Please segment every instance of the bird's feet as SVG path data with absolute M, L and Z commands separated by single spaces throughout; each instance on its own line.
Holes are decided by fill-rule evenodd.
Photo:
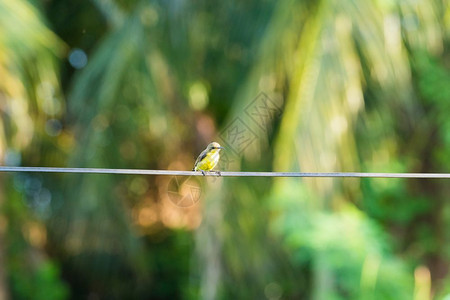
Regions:
M 221 171 L 215 171 L 215 172 L 218 176 L 222 176 L 221 173 Z
M 201 170 L 203 176 L 206 176 L 206 174 L 204 170 Z

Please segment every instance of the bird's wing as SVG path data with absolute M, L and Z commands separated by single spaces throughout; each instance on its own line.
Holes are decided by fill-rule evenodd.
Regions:
M 207 154 L 207 149 L 205 149 L 205 150 L 201 152 L 201 153 L 198 157 L 196 161 L 195 160 L 194 168 L 195 170 L 195 168 L 199 162 L 205 158 Z

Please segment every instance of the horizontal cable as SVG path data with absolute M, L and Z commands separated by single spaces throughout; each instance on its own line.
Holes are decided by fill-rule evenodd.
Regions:
M 450 179 L 450 173 L 373 173 L 351 172 L 335 172 L 319 173 L 297 172 L 220 172 L 220 175 L 224 177 L 348 177 L 371 178 L 425 178 Z M 202 172 L 167 170 L 155 170 L 133 169 L 115 169 L 93 168 L 69 168 L 47 167 L 20 167 L 0 166 L 0 172 L 29 172 L 52 173 L 67 173 L 100 174 L 125 174 L 148 175 L 161 175 L 184 176 L 203 176 Z M 214 172 L 205 172 L 206 176 L 218 176 L 218 173 Z

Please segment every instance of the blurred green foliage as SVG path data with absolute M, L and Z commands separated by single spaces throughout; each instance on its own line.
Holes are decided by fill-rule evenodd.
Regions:
M 364 1 L 174 1 L 122 1 L 0 0 L 0 160 L 4 165 L 88 167 L 191 170 L 196 155 L 213 139 L 225 145 L 220 170 L 329 172 L 336 171 L 397 172 L 450 172 L 450 80 L 449 61 L 450 12 L 448 0 Z M 0 177 L 0 297 L 15 299 L 230 299 L 447 299 L 449 291 L 450 227 L 450 184 L 445 180 L 357 179 L 209 178 L 184 179 L 152 176 L 57 174 L 10 174 Z M 246 136 L 236 135 L 242 129 Z

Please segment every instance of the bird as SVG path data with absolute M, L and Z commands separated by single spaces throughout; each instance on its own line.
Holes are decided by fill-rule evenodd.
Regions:
M 194 167 L 191 171 L 201 171 L 203 175 L 204 177 L 205 175 L 205 171 L 211 171 L 217 164 L 219 162 L 220 156 L 219 152 L 224 148 L 220 146 L 220 144 L 216 142 L 211 142 L 207 147 L 206 149 L 202 151 L 195 162 Z M 216 172 L 220 177 L 220 171 L 216 171 Z

